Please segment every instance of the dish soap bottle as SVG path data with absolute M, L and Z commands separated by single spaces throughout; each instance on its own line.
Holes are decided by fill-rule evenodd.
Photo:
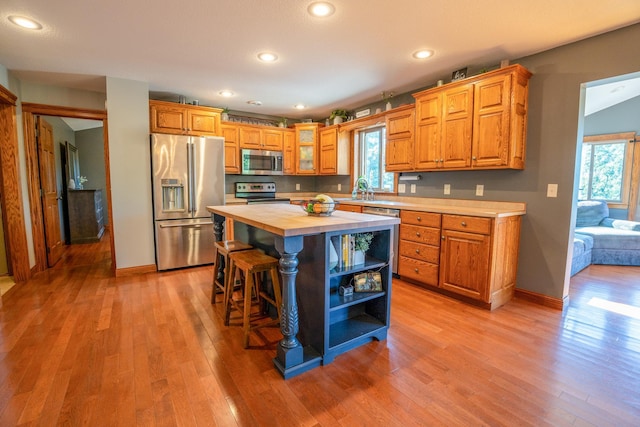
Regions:
M 357 188 L 355 185 L 352 192 L 352 199 L 355 200 L 357 199 Z

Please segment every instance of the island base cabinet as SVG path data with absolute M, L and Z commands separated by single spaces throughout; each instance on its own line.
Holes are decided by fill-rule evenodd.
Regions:
M 317 350 L 322 355 L 322 364 L 331 363 L 336 356 L 373 340 L 386 340 L 389 319 L 391 276 L 391 270 L 389 266 L 391 230 L 372 229 L 350 231 L 352 232 L 372 232 L 374 236 L 371 246 L 366 254 L 364 263 L 346 267 L 329 267 L 330 252 L 329 245 L 333 245 L 341 235 L 329 233 L 313 236 L 305 236 L 303 250 L 298 256 L 300 260 L 297 289 L 300 317 L 299 340 Z M 381 274 L 382 292 L 358 292 L 345 296 L 340 294 L 340 286 L 353 285 L 355 275 L 375 270 Z

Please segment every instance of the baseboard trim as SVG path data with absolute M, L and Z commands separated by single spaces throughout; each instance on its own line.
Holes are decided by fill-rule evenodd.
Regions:
M 155 263 L 150 265 L 146 265 L 126 268 L 117 268 L 115 272 L 115 276 L 118 277 L 128 276 L 148 273 L 152 273 L 157 271 L 157 267 Z
M 522 289 L 515 289 L 515 297 L 519 298 L 541 305 L 562 311 L 568 303 L 568 296 L 562 299 L 556 298 Z

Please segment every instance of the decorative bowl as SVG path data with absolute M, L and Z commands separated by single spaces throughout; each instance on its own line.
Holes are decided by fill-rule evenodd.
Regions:
M 300 201 L 300 205 L 304 212 L 311 216 L 330 216 L 336 209 L 338 202 L 323 202 L 319 200 L 315 199 L 309 199 Z

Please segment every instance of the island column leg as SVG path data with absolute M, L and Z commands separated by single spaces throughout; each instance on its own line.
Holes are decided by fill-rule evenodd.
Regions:
M 277 348 L 277 355 L 273 362 L 286 379 L 287 377 L 287 371 L 293 367 L 302 364 L 304 360 L 304 352 L 302 347 L 296 336 L 299 330 L 298 317 L 298 310 L 296 292 L 296 278 L 298 271 L 298 260 L 297 256 L 303 247 L 303 236 L 285 237 L 276 236 L 275 243 L 275 247 L 281 256 L 279 262 L 283 282 L 282 286 L 281 327 L 283 338 L 280 342 Z
M 213 227 L 214 237 L 214 241 L 223 241 L 223 236 L 226 218 L 222 216 L 216 214 L 212 214 Z M 220 262 L 216 263 L 217 268 L 217 272 L 214 272 L 216 280 L 222 283 L 224 282 L 224 273 L 225 265 L 223 257 L 221 257 Z M 217 292 L 215 286 L 213 286 L 213 292 Z

